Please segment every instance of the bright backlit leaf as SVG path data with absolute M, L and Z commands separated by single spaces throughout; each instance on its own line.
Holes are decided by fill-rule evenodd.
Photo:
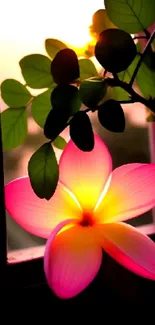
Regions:
M 120 104 L 116 101 L 112 99 L 107 101 L 101 105 L 98 111 L 98 118 L 101 125 L 108 130 L 112 132 L 123 132 L 125 128 L 125 118 L 123 110 Z
M 155 52 L 153 52 L 151 46 L 147 54 L 145 55 L 144 59 L 143 63 L 144 62 L 151 71 L 155 72 Z
M 135 44 L 131 35 L 122 30 L 118 29 L 107 29 L 100 34 L 97 42 L 95 48 L 95 55 L 98 61 L 102 66 L 104 69 L 112 73 L 118 73 L 128 68 L 128 67 L 132 62 L 136 56 L 137 52 L 136 44 Z
M 56 39 L 46 39 L 45 42 L 45 48 L 48 55 L 53 59 L 58 52 L 63 49 L 67 48 L 67 46 L 62 42 Z
M 63 150 L 65 147 L 67 143 L 65 139 L 61 136 L 59 136 L 53 141 L 53 145 L 57 148 L 61 150 Z
M 36 195 L 40 198 L 49 200 L 53 195 L 57 186 L 59 174 L 59 171 L 55 153 L 50 143 L 45 143 L 32 155 L 29 161 L 28 166 L 28 171 L 30 179 L 31 185 Z
M 131 79 L 133 73 L 135 69 L 139 59 L 139 56 L 137 55 L 134 60 L 133 60 L 131 64 L 126 70 L 119 73 L 118 76 L 120 80 L 124 82 L 128 82 L 129 83 Z M 113 87 L 112 90 L 112 94 L 111 98 L 119 101 L 124 100 L 129 100 L 129 94 L 125 90 L 120 87 Z
M 112 0 L 104 0 L 105 7 L 110 20 L 119 28 L 122 29 L 127 32 L 132 33 L 137 33 L 145 29 L 151 25 L 155 19 L 155 1 L 153 0 L 149 0 L 149 2 L 145 0 Z
M 43 128 L 47 117 L 49 113 L 52 108 L 51 101 L 50 101 L 52 90 L 53 92 L 53 88 L 51 88 L 46 91 L 42 93 L 33 99 L 31 110 L 32 111 L 32 115 L 34 119 L 39 126 Z
M 12 107 L 16 107 L 16 108 L 20 107 L 25 106 L 27 105 L 31 98 L 31 94 L 30 93 L 21 83 L 16 80 L 12 79 L 8 79 L 4 81 L 3 81 L 1 85 L 1 96 L 4 101 L 8 106 Z
M 150 96 L 155 97 L 155 71 L 150 70 L 145 63 L 142 63 L 136 78 L 136 81 L 141 91 L 145 97 L 149 97 Z
M 59 85 L 63 85 L 73 83 L 79 78 L 79 73 L 80 75 L 78 60 L 76 53 L 71 49 L 66 48 L 66 49 L 61 50 L 57 53 L 55 57 L 51 63 L 51 73 L 55 82 Z
M 92 34 L 98 35 L 103 31 L 110 28 L 116 28 L 116 27 L 110 20 L 105 9 L 99 9 L 99 10 L 95 12 L 92 18 L 92 25 L 90 26 L 90 30 Z
M 101 77 L 93 77 L 88 79 L 87 79 L 82 82 L 79 89 L 80 93 L 81 100 L 85 106 L 92 108 L 92 109 L 96 107 L 96 106 L 103 98 L 106 93 L 107 87 L 107 86 L 103 78 Z
M 70 124 L 70 136 L 72 140 L 75 144 L 80 150 L 88 152 L 92 150 L 94 147 L 94 136 L 91 122 L 90 121 L 89 116 L 84 111 L 80 111 L 71 119 Z
M 88 59 L 84 58 L 86 59 L 81 59 L 79 60 L 80 74 L 80 79 L 82 80 L 87 79 L 91 77 L 96 76 L 98 75 L 95 65 L 93 63 L 90 59 Z
M 43 55 L 39 54 L 34 54 L 26 56 L 20 60 L 19 64 L 24 78 L 28 86 L 32 88 L 37 89 L 47 88 L 51 87 L 53 83 L 53 79 L 51 75 L 50 69 L 51 65 L 51 60 L 47 57 Z
M 17 147 L 23 143 L 27 135 L 27 112 L 25 107 L 21 107 L 19 108 L 9 108 L 5 110 L 1 113 L 2 134 L 3 151 L 4 150 L 5 151 L 10 150 Z

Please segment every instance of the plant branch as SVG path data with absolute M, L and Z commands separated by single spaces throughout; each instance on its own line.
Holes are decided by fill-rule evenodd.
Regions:
M 6 221 L 5 204 L 4 185 L 4 176 L 3 157 L 2 139 L 1 120 L 1 116 L 0 119 L 0 206 L 1 210 L 0 217 L 0 287 L 4 287 L 5 285 L 6 279 L 5 279 L 7 260 L 7 240 Z
M 133 40 L 140 39 L 147 39 L 149 38 L 145 35 L 141 36 L 143 35 L 139 36 L 135 36 L 133 39 Z
M 150 32 L 146 29 L 143 30 L 146 36 L 146 39 L 149 39 L 150 37 Z
M 144 58 L 148 51 L 151 44 L 155 37 L 155 30 L 154 30 L 151 35 L 149 40 L 148 41 L 142 54 L 134 71 L 130 81 L 129 85 L 132 86 L 134 81 L 136 77 L 142 62 L 143 62 Z
M 150 101 L 149 101 L 145 98 L 141 96 L 137 93 L 134 90 L 130 85 L 130 82 L 129 84 L 125 82 L 124 82 L 119 79 L 116 80 L 115 78 L 107 78 L 107 82 L 109 85 L 110 86 L 115 87 L 119 86 L 120 87 L 130 94 L 131 98 L 132 101 L 135 102 L 139 102 L 143 104 L 149 108 L 152 109 L 152 107 L 150 103 Z

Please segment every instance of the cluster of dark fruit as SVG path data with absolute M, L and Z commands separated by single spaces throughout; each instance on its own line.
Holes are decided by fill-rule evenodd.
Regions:
M 52 141 L 69 125 L 70 135 L 75 144 L 83 151 L 91 151 L 94 146 L 94 137 L 91 122 L 87 113 L 89 110 L 93 111 L 97 111 L 99 121 L 103 127 L 113 132 L 123 132 L 125 127 L 125 117 L 120 103 L 112 99 L 104 100 L 104 98 L 107 92 L 109 78 L 102 76 L 95 76 L 89 79 L 84 80 L 80 83 L 80 71 L 78 58 L 76 54 L 73 50 L 66 48 L 58 52 L 51 63 L 51 73 L 55 82 L 57 85 L 51 94 L 51 102 L 52 108 L 46 120 L 44 127 L 44 135 Z M 120 72 L 126 70 L 135 58 L 137 53 L 137 48 L 131 35 L 120 29 L 107 29 L 101 33 L 95 47 L 95 56 L 98 61 L 105 71 L 112 75 L 112 79 Z M 81 104 L 83 104 L 88 108 L 84 110 L 80 110 Z

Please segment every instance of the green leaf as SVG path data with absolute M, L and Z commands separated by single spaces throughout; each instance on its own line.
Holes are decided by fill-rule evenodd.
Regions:
M 99 10 L 95 12 L 92 18 L 92 25 L 90 26 L 90 30 L 92 34 L 96 34 L 98 35 L 105 30 L 111 28 L 117 28 L 109 19 L 108 14 L 107 16 L 107 11 L 104 9 L 99 9 Z
M 46 39 L 45 42 L 45 47 L 46 51 L 51 58 L 53 59 L 58 52 L 63 49 L 67 48 L 67 46 L 62 42 L 56 39 Z
M 2 139 L 3 147 L 4 151 L 10 150 L 17 147 L 23 143 L 27 135 L 27 112 L 25 107 L 22 107 L 18 108 L 9 108 L 5 110 L 1 113 L 2 133 Z
M 112 92 L 111 99 L 113 99 L 119 101 L 123 101 L 128 100 L 130 99 L 129 95 L 125 90 L 120 87 L 114 87 L 112 88 Z
M 108 29 L 104 31 L 99 35 L 98 40 L 95 46 L 95 55 L 98 61 L 102 66 L 104 69 L 110 72 L 114 73 L 118 73 L 128 68 L 128 67 L 132 62 L 136 56 L 137 52 L 136 44 L 135 44 L 133 39 L 130 34 L 122 30 L 118 29 Z
M 101 77 L 93 77 L 88 79 L 87 79 L 82 82 L 79 89 L 80 93 L 81 100 L 85 106 L 86 105 L 88 107 L 92 108 L 92 109 L 96 107 L 96 106 L 103 98 L 106 93 L 107 89 L 107 86 L 103 78 Z
M 149 50 L 146 54 L 143 61 L 151 71 L 155 72 L 155 52 L 153 52 L 151 46 Z
M 80 79 L 82 80 L 87 79 L 91 77 L 99 75 L 98 74 L 96 68 L 92 61 L 89 59 L 81 59 L 79 60 L 80 74 Z
M 54 106 L 58 110 L 62 112 L 65 110 L 66 111 L 68 111 L 69 115 L 70 116 L 71 116 L 79 110 L 82 104 L 78 88 L 72 85 L 66 85 L 62 86 L 58 86 L 55 88 L 54 89 L 51 95 L 51 103 L 53 108 Z
M 52 197 L 56 189 L 58 181 L 59 173 L 58 165 L 54 151 L 50 143 L 45 143 L 33 154 L 29 161 L 28 166 L 28 171 L 30 179 L 31 185 L 35 193 L 38 197 L 43 199 L 44 198 L 48 200 Z
M 8 79 L 1 83 L 1 94 L 2 98 L 7 105 L 11 107 L 16 107 L 16 108 L 20 107 L 25 106 L 27 105 L 31 98 L 31 95 L 29 91 L 19 82 L 13 79 Z
M 144 0 L 120 0 L 104 0 L 105 7 L 110 20 L 119 28 L 131 34 L 137 33 L 147 28 L 152 24 L 155 19 L 155 1 L 153 0 L 149 0 L 149 2 Z
M 79 67 L 78 58 L 75 52 L 71 49 L 65 48 L 67 49 L 60 50 L 56 55 L 51 64 L 51 73 L 55 82 L 59 85 L 61 85 L 73 83 L 79 78 L 80 70 L 79 72 Z
M 125 128 L 125 118 L 123 110 L 120 104 L 116 101 L 112 99 L 107 101 L 101 105 L 98 111 L 98 118 L 101 125 L 108 130 L 112 132 L 123 132 Z
M 39 126 L 43 128 L 47 117 L 49 113 L 52 108 L 51 102 L 50 97 L 51 99 L 51 94 L 53 90 L 53 88 L 51 88 L 46 91 L 42 93 L 33 99 L 32 105 L 31 107 L 32 115 L 34 119 Z
M 39 54 L 34 54 L 26 56 L 20 60 L 19 64 L 24 78 L 28 86 L 32 88 L 37 89 L 47 88 L 51 87 L 53 83 L 53 79 L 51 75 L 50 69 L 51 65 L 51 60 L 47 57 L 43 55 Z
M 93 150 L 94 146 L 94 136 L 91 122 L 90 121 L 89 117 L 86 112 L 82 111 L 77 112 L 79 113 L 74 114 L 76 115 L 71 119 L 70 124 L 70 136 L 72 140 L 79 149 L 85 152 L 89 152 Z
M 132 75 L 134 71 L 139 60 L 139 56 L 137 55 L 134 60 L 133 60 L 131 64 L 126 70 L 119 73 L 118 74 L 119 79 L 122 81 L 126 82 L 130 82 Z M 112 90 L 112 94 L 111 99 L 117 100 L 119 101 L 124 100 L 128 100 L 129 98 L 129 94 L 124 90 L 120 87 L 113 87 Z
M 63 138 L 63 137 L 59 136 L 53 141 L 53 145 L 57 148 L 63 150 L 67 144 L 66 140 Z
M 65 128 L 70 117 L 80 109 L 81 105 L 81 101 L 79 96 L 79 92 L 78 88 L 71 85 L 67 85 L 63 86 L 57 86 L 53 91 L 51 95 L 51 103 L 53 108 L 49 113 L 46 120 L 44 127 L 44 135 L 48 138 L 54 141 L 57 137 Z
M 155 71 L 151 71 L 147 66 L 145 63 L 142 63 L 136 78 L 136 81 L 139 87 L 139 88 L 145 97 L 149 97 L 150 96 L 155 97 Z

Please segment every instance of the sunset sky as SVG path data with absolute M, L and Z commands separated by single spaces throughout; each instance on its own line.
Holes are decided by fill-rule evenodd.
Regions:
M 44 46 L 44 40 L 47 38 L 57 38 L 70 44 L 81 47 L 90 40 L 90 37 L 88 27 L 91 23 L 91 19 L 94 12 L 99 9 L 104 8 L 103 0 L 80 0 L 76 1 L 72 0 L 12 0 L 2 0 L 1 6 L 0 29 L 0 42 L 1 46 L 0 63 L 0 82 L 7 78 L 16 78 L 22 80 L 18 63 L 19 60 L 25 55 L 33 53 L 45 53 Z

